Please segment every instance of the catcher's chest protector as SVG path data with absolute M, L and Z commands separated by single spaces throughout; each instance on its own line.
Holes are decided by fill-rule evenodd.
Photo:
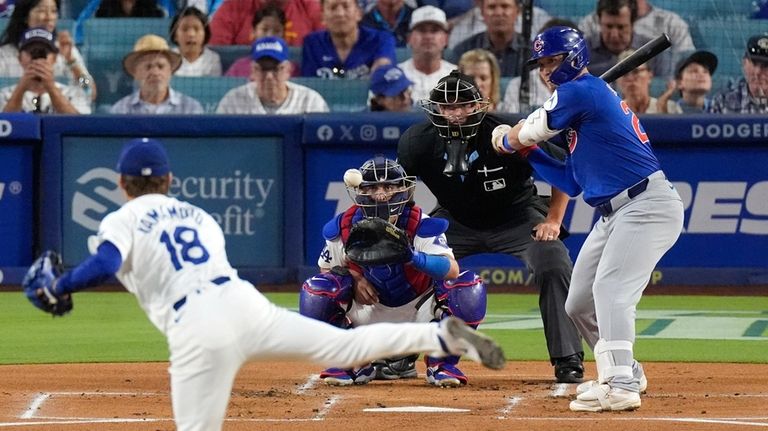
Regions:
M 397 221 L 395 225 L 399 228 L 404 230 L 412 243 L 422 216 L 422 208 L 414 206 L 406 206 Z M 352 206 L 343 213 L 340 219 L 340 231 L 342 243 L 346 244 L 350 232 L 353 225 L 364 217 L 361 209 L 357 206 Z
M 388 288 L 383 291 L 378 289 L 380 294 L 380 299 L 385 306 L 398 306 L 410 301 L 432 287 L 435 282 L 427 275 L 417 270 L 410 265 L 402 265 L 403 272 L 388 283 Z M 406 206 L 397 221 L 396 226 L 405 231 L 412 243 L 421 220 L 422 209 L 415 206 Z M 340 233 L 342 242 L 346 244 L 352 225 L 364 217 L 361 208 L 354 206 L 344 212 L 340 218 Z M 366 269 L 359 266 L 352 262 L 348 262 L 349 267 L 362 274 L 367 273 Z

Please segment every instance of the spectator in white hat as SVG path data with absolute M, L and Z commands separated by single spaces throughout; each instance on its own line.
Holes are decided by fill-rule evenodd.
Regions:
M 204 112 L 202 105 L 195 99 L 174 90 L 170 87 L 171 76 L 181 66 L 182 60 L 181 55 L 171 50 L 165 39 L 157 35 L 149 34 L 138 39 L 132 51 L 123 58 L 123 66 L 126 73 L 135 79 L 138 88 L 131 94 L 121 99 L 112 106 L 110 112 L 114 114 L 200 114 Z
M 252 52 L 252 71 L 251 82 L 235 88 L 231 90 L 223 97 L 218 106 L 217 114 L 301 114 L 315 112 L 328 112 L 329 108 L 326 102 L 319 93 L 312 89 L 289 81 L 292 72 L 293 66 L 289 59 L 289 52 L 287 44 L 282 38 L 270 36 L 261 38 L 254 42 Z
M 412 52 L 412 57 L 398 65 L 402 69 L 409 80 L 413 82 L 412 93 L 413 100 L 417 101 L 428 97 L 430 91 L 436 86 L 439 79 L 449 74 L 452 70 L 456 69 L 456 65 L 443 59 L 443 54 L 447 45 L 448 35 L 448 25 L 445 13 L 441 10 L 433 6 L 424 6 L 417 9 L 412 13 L 409 27 L 408 44 Z

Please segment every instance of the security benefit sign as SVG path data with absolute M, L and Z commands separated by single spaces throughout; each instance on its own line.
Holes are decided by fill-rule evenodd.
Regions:
M 239 137 L 193 138 L 161 138 L 167 149 L 174 178 L 171 184 L 170 195 L 198 206 L 213 216 L 220 225 L 226 237 L 228 255 L 231 263 L 238 267 L 277 267 L 283 265 L 283 228 L 282 141 L 278 138 L 243 138 Z M 116 161 L 125 139 L 96 137 L 65 137 L 63 145 L 63 252 L 66 265 L 72 265 L 87 257 L 87 237 L 96 233 L 100 222 L 105 215 L 119 208 L 125 199 L 117 184 Z
M 33 145 L 0 145 L 0 241 L 2 248 L 0 255 L 0 266 L 26 266 L 32 263 L 33 240 Z

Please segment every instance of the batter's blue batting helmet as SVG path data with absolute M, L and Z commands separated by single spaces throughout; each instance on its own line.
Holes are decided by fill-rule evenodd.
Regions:
M 589 64 L 590 58 L 586 42 L 579 31 L 569 27 L 561 26 L 552 27 L 537 35 L 532 44 L 532 56 L 528 61 L 528 65 L 535 65 L 539 59 L 559 55 L 566 55 L 561 65 L 551 73 L 549 80 L 556 85 L 560 85 L 575 78 L 581 70 Z

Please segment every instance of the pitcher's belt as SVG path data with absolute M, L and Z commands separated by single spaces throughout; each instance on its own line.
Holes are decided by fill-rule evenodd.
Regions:
M 231 280 L 229 276 L 221 276 L 211 280 L 211 283 L 219 285 L 225 284 Z M 186 295 L 180 299 L 173 304 L 173 308 L 176 312 L 183 307 L 186 303 L 187 299 L 187 295 Z

